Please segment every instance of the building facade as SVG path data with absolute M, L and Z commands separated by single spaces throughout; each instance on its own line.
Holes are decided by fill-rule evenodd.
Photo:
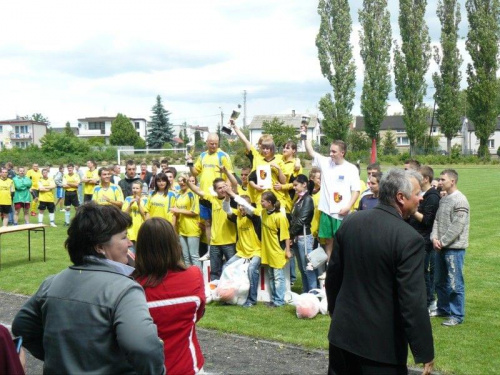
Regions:
M 18 118 L 11 120 L 0 120 L 0 150 L 5 148 L 9 149 L 14 147 L 25 148 L 31 145 L 41 146 L 40 140 L 47 132 L 47 125 L 46 123 L 29 120 L 22 118 Z
M 109 144 L 109 138 L 111 134 L 111 125 L 116 117 L 108 117 L 102 116 L 100 117 L 89 117 L 78 119 L 78 126 L 79 132 L 78 137 L 81 138 L 88 139 L 96 137 L 104 137 L 106 144 Z M 129 118 L 137 133 L 141 138 L 145 140 L 147 135 L 147 120 L 143 118 Z

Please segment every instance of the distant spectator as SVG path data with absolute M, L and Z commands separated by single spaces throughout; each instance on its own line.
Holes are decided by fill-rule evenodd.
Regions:
M 407 170 L 413 170 L 419 172 L 421 165 L 421 164 L 418 160 L 414 159 L 409 159 L 404 162 L 404 169 Z

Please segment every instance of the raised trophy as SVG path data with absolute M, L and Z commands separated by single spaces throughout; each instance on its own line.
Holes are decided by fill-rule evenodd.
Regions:
M 301 124 L 301 128 L 300 139 L 302 140 L 306 140 L 307 138 L 307 128 L 309 124 L 310 120 L 310 116 L 304 115 L 302 117 Z M 304 132 L 303 127 L 305 127 L 305 131 Z
M 191 153 L 193 146 L 188 144 L 186 147 L 187 147 L 186 162 L 188 167 L 192 167 L 194 166 L 193 159 Z
M 227 134 L 227 135 L 231 135 L 232 133 L 231 125 L 233 125 L 240 115 L 241 111 L 240 112 L 241 105 L 238 105 L 238 108 L 233 110 L 228 124 L 229 124 L 229 126 L 225 125 L 222 126 L 221 131 Z

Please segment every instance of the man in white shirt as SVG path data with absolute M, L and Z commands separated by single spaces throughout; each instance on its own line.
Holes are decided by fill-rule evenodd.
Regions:
M 307 127 L 302 124 L 301 131 L 301 139 L 305 140 L 305 146 L 308 153 L 313 159 L 313 165 L 317 166 L 321 171 L 321 183 L 320 196 L 318 208 L 321 212 L 319 230 L 319 237 L 325 239 L 325 249 L 329 259 L 333 249 L 333 237 L 340 226 L 343 219 L 347 216 L 358 197 L 360 192 L 360 181 L 357 167 L 344 159 L 346 150 L 346 144 L 340 140 L 333 141 L 330 146 L 330 157 L 323 156 L 314 151 L 310 140 L 306 139 Z

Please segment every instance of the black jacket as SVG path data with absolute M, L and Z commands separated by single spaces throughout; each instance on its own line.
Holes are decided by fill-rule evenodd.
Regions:
M 431 243 L 430 236 L 437 211 L 439 207 L 440 195 L 438 191 L 433 187 L 432 187 L 424 194 L 423 199 L 420 203 L 417 211 L 423 214 L 423 218 L 422 222 L 420 222 L 412 216 L 409 218 L 408 223 L 420 233 L 424 239 L 427 245 Z
M 290 226 L 289 230 L 290 236 L 296 236 L 303 235 L 304 230 L 303 227 L 306 226 L 306 234 L 311 234 L 311 222 L 314 215 L 314 203 L 312 198 L 307 192 L 299 201 L 295 203 L 292 209 L 291 214 Z
M 417 363 L 428 363 L 434 358 L 433 338 L 427 307 L 424 277 L 424 242 L 421 236 L 409 225 L 402 218 L 394 207 L 380 204 L 373 209 L 354 213 L 345 218 L 335 236 L 334 250 L 327 267 L 326 290 L 331 321 L 328 341 L 333 345 L 361 357 L 380 362 L 391 364 L 406 365 L 409 345 Z
M 138 181 L 140 181 L 143 186 L 142 189 L 144 193 L 144 182 L 137 176 L 133 178 L 128 178 L 126 177 L 120 180 L 118 185 L 119 185 L 122 190 L 124 198 L 132 195 L 132 186 L 133 182 Z

